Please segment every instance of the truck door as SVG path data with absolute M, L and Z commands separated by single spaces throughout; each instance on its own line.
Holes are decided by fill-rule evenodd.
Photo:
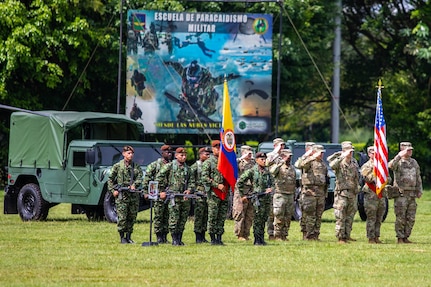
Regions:
M 67 189 L 69 195 L 87 196 L 90 191 L 90 166 L 86 164 L 85 157 L 85 151 L 80 151 L 74 150 L 69 158 L 73 161 L 70 164 L 69 172 L 67 178 L 68 178 Z

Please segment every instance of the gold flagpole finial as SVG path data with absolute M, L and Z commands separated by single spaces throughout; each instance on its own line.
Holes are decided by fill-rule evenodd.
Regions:
M 378 85 L 375 87 L 378 88 L 379 90 L 385 87 L 383 85 L 382 82 L 382 81 L 380 78 L 378 81 Z

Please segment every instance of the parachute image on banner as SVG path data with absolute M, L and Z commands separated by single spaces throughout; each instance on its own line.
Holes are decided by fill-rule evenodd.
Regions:
M 138 10 L 128 10 L 127 22 L 126 114 L 136 121 L 142 122 L 146 133 L 178 133 L 193 134 L 205 132 L 216 134 L 221 130 L 223 83 L 225 79 L 229 82 L 229 88 L 232 110 L 232 117 L 236 134 L 256 134 L 267 133 L 271 130 L 272 44 L 272 16 L 267 14 L 184 12 L 165 12 Z

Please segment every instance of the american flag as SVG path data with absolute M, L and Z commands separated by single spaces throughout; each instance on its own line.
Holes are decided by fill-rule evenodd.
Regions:
M 378 89 L 377 94 L 377 101 L 375 122 L 374 135 L 375 156 L 374 157 L 374 173 L 376 176 L 376 193 L 380 199 L 382 196 L 382 191 L 385 186 L 387 182 L 388 176 L 388 149 L 386 139 L 386 123 L 384 118 L 383 111 L 381 95 L 381 87 L 382 89 L 381 81 L 379 81 Z

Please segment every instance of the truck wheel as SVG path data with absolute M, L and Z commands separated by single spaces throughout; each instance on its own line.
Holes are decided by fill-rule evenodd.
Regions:
M 118 219 L 116 210 L 115 199 L 113 195 L 109 192 L 106 192 L 104 198 L 104 214 L 107 221 L 111 223 L 117 223 Z
M 23 186 L 20 191 L 18 195 L 17 202 L 18 212 L 20 216 L 23 221 L 38 220 L 45 220 L 48 214 L 49 205 L 43 200 L 39 186 L 36 184 L 31 183 Z
M 104 208 L 101 206 L 86 206 L 85 209 L 85 213 L 89 221 L 98 221 L 103 220 L 104 216 Z
M 299 200 L 295 200 L 294 203 L 294 209 L 293 218 L 295 221 L 299 221 L 300 220 L 302 216 L 302 212 L 300 206 Z
M 297 189 L 296 187 L 294 198 L 294 205 L 293 220 L 298 221 L 300 220 L 302 216 L 302 212 L 301 210 L 300 203 L 301 189 L 299 186 Z

